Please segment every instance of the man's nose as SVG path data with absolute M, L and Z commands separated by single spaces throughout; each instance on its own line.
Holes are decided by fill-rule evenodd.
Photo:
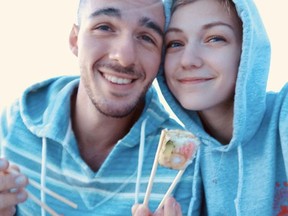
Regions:
M 135 44 L 136 42 L 131 35 L 124 35 L 115 40 L 115 43 L 110 44 L 112 45 L 111 50 L 109 54 L 110 59 L 111 59 L 118 62 L 118 63 L 124 67 L 128 67 L 134 64 L 135 64 L 137 56 L 136 46 L 138 46 Z

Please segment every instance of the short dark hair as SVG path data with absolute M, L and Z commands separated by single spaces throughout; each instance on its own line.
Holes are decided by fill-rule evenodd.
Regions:
M 79 0 L 79 2 L 77 12 L 77 24 L 80 25 L 81 23 L 82 13 L 85 3 L 86 5 L 87 0 Z
M 77 12 L 77 25 L 80 26 L 81 22 L 83 9 L 88 0 L 79 0 L 79 2 Z M 157 0 L 161 2 L 163 1 L 159 0 Z M 164 6 L 163 4 L 163 8 L 164 10 Z

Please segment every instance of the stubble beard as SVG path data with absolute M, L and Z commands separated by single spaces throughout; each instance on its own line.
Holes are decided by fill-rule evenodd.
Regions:
M 92 103 L 97 110 L 99 112 L 107 117 L 116 118 L 122 118 L 126 117 L 132 113 L 144 102 L 146 93 L 149 87 L 147 85 L 137 98 L 132 101 L 126 103 L 122 103 L 125 105 L 119 106 L 114 106 L 105 99 L 101 101 L 96 99 L 93 94 L 91 90 L 87 89 L 86 88 L 89 97 Z
M 105 99 L 97 99 L 97 94 L 92 88 L 89 84 L 89 79 L 82 77 L 83 79 L 86 92 L 91 102 L 94 106 L 98 112 L 107 117 L 116 118 L 123 118 L 128 116 L 129 115 L 138 108 L 140 108 L 139 106 L 143 105 L 145 100 L 145 96 L 149 88 L 152 84 L 153 80 L 148 83 L 134 100 L 132 102 L 131 100 L 123 103 L 123 105 L 119 106 L 113 106 L 113 101 L 112 103 L 108 100 L 104 98 Z M 128 99 L 124 99 L 122 100 L 126 100 Z

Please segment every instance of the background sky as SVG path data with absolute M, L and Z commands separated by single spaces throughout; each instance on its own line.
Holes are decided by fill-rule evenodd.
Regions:
M 72 54 L 69 49 L 68 38 L 69 33 L 75 18 L 77 2 L 76 0 L 16 0 L 0 2 L 0 26 L 1 30 L 0 39 L 0 50 L 1 54 L 0 61 L 0 109 L 7 104 L 12 102 L 15 98 L 19 96 L 26 87 L 33 83 L 38 82 L 50 77 L 68 74 L 73 74 L 78 75 L 77 59 Z M 288 80 L 288 33 L 287 26 L 288 14 L 287 9 L 288 4 L 287 0 L 255 0 L 267 30 L 272 46 L 272 58 L 271 69 L 268 86 L 269 90 L 278 91 Z

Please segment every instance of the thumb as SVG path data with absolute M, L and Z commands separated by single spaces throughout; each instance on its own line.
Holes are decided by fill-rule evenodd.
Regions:
M 132 208 L 132 215 L 135 216 L 149 216 L 151 215 L 149 209 L 145 206 L 142 204 L 134 204 Z
M 134 204 L 131 209 L 132 216 L 133 214 L 134 216 L 140 204 Z

